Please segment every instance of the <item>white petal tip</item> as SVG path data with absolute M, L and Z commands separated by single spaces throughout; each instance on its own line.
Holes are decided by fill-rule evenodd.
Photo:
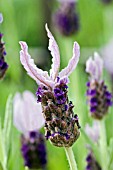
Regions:
M 24 50 L 28 48 L 27 43 L 23 41 L 19 41 L 19 43 L 21 47 L 22 50 Z

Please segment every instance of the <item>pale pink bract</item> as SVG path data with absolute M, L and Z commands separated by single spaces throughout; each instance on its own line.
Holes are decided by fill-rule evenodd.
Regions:
M 56 77 L 60 77 L 60 79 L 64 79 L 70 75 L 73 72 L 77 65 L 79 60 L 80 52 L 80 48 L 78 43 L 76 42 L 74 42 L 73 51 L 73 55 L 68 64 L 66 68 L 64 68 L 59 74 L 60 60 L 60 55 L 58 46 L 52 34 L 49 30 L 46 23 L 46 28 L 47 34 L 49 38 L 49 45 L 48 49 L 49 49 L 53 58 L 52 61 L 53 62 L 51 68 L 50 73 L 50 77 L 47 72 L 40 69 L 36 67 L 35 63 L 34 65 L 34 61 L 31 57 L 28 52 L 28 47 L 26 43 L 21 41 L 20 42 L 21 48 L 22 50 L 20 52 L 20 60 L 25 69 L 31 78 L 33 78 L 37 83 L 39 85 L 41 84 L 46 86 L 52 89 L 54 88 L 55 84 L 57 81 Z
M 87 71 L 90 75 L 92 79 L 96 80 L 100 80 L 101 76 L 102 76 L 103 68 L 103 61 L 99 55 L 99 54 L 95 52 L 94 55 L 94 61 L 91 56 L 86 62 L 86 73 Z

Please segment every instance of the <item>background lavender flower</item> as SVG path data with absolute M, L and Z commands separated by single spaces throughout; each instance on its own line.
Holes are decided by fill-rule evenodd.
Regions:
M 20 93 L 17 93 L 14 98 L 13 108 L 14 112 L 14 124 L 18 130 L 22 133 L 21 140 L 21 149 L 22 155 L 24 159 L 24 165 L 32 169 L 44 168 L 45 167 L 47 162 L 46 157 L 46 149 L 44 140 L 44 136 L 39 132 L 39 130 L 44 124 L 44 119 L 42 115 L 42 110 L 41 105 L 36 103 L 36 99 L 32 93 L 28 91 L 25 91 L 22 97 Z
M 96 52 L 94 55 L 94 60 L 91 59 L 93 58 L 89 58 L 86 63 L 86 72 L 90 73 L 90 80 L 87 84 L 87 95 L 88 103 L 90 107 L 91 116 L 97 119 L 102 119 L 105 114 L 107 114 L 107 113 L 109 106 L 112 106 L 112 94 L 108 91 L 107 87 L 104 82 L 104 81 L 101 80 L 101 77 L 103 69 L 103 62 L 102 60 Z
M 22 155 L 25 161 L 24 165 L 28 167 L 30 168 L 28 169 L 37 169 L 41 168 L 41 169 L 45 168 L 46 164 L 47 164 L 46 153 L 46 149 L 45 144 L 44 137 L 40 132 L 36 131 L 33 131 L 29 132 L 29 133 L 28 137 L 27 137 L 23 135 L 21 137 L 21 145 L 22 143 L 21 149 Z
M 2 41 L 3 34 L 0 33 L 0 80 L 4 75 L 5 73 L 8 68 L 8 66 L 6 62 L 5 63 L 5 58 L 6 52 L 4 48 L 4 43 Z
M 77 3 L 76 5 L 75 1 L 70 0 L 72 1 L 67 0 L 69 1 L 64 0 L 66 1 L 61 1 L 60 8 L 54 13 L 53 18 L 53 25 L 54 23 L 56 28 L 57 26 L 58 31 L 62 34 L 66 36 L 72 35 L 72 34 L 76 33 L 79 29 L 79 17 L 77 12 L 76 11 L 76 7 Z
M 90 151 L 87 156 L 86 161 L 87 163 L 86 170 L 102 170 L 102 169 L 96 160 L 92 152 Z

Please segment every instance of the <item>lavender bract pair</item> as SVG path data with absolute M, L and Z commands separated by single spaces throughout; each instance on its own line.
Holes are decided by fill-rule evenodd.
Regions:
M 52 67 L 50 71 L 50 77 L 47 72 L 40 69 L 36 67 L 33 60 L 29 54 L 28 53 L 28 48 L 26 43 L 24 42 L 20 42 L 21 47 L 22 49 L 20 52 L 20 59 L 22 64 L 26 70 L 29 75 L 36 81 L 39 86 L 38 90 L 37 91 L 38 102 L 41 102 L 43 113 L 43 115 L 45 119 L 45 137 L 51 141 L 53 145 L 60 147 L 68 147 L 72 146 L 79 136 L 80 132 L 79 131 L 80 125 L 79 127 L 78 116 L 74 115 L 73 108 L 74 107 L 71 101 L 68 100 L 68 86 L 67 86 L 69 81 L 68 77 L 74 70 L 79 60 L 80 52 L 79 46 L 77 42 L 74 43 L 73 50 L 73 55 L 68 64 L 68 66 L 59 73 L 60 61 L 60 55 L 58 46 L 54 38 L 46 25 L 46 28 L 49 39 L 49 49 L 53 58 L 52 61 L 53 62 Z

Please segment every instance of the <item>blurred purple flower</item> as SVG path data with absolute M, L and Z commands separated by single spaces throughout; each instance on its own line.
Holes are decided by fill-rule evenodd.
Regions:
M 90 151 L 87 156 L 86 161 L 87 163 L 86 170 L 102 170 L 102 169 L 99 164 L 96 160 L 92 152 Z
M 75 1 L 73 0 L 61 0 L 60 3 L 61 1 L 60 7 L 53 15 L 53 23 L 60 33 L 64 35 L 65 36 L 69 36 L 75 33 L 79 30 L 79 17 L 76 11 L 76 5 L 77 5 Z
M 21 140 L 21 149 L 22 155 L 24 159 L 24 165 L 28 167 L 30 168 L 28 169 L 36 169 L 43 168 L 45 167 L 47 162 L 46 157 L 46 149 L 44 140 L 44 136 L 39 131 L 42 126 L 43 126 L 45 121 L 42 114 L 42 108 L 40 103 L 37 104 L 36 99 L 33 94 L 29 91 L 24 91 L 23 95 L 19 94 L 21 93 L 16 93 L 15 97 L 14 95 L 13 107 L 13 111 L 14 113 L 13 118 L 15 127 L 22 133 Z
M 8 66 L 6 62 L 5 63 L 5 58 L 6 52 L 4 47 L 4 43 L 2 41 L 3 34 L 0 33 L 0 79 L 3 78 L 4 74 L 5 76 L 5 73 L 8 68 Z
M 24 165 L 28 167 L 28 168 L 32 170 L 35 169 L 45 169 L 47 163 L 47 159 L 46 157 L 47 153 L 46 152 L 46 148 L 43 134 L 39 133 L 41 132 L 35 131 L 30 131 L 28 136 L 27 137 L 23 135 L 21 137 L 21 152 L 24 159 Z

